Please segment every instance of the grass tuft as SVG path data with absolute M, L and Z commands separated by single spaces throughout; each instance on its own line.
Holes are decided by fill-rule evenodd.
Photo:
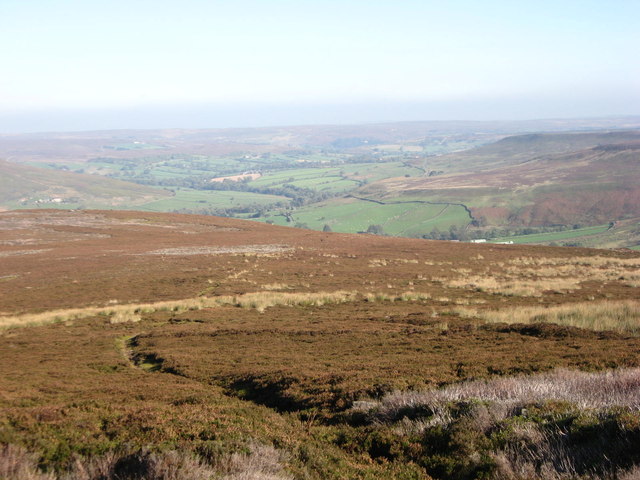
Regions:
M 231 305 L 242 308 L 255 309 L 262 313 L 267 308 L 275 306 L 318 306 L 355 301 L 363 297 L 357 292 L 340 290 L 332 292 L 303 293 L 264 291 L 232 296 L 203 297 L 143 304 L 134 304 L 112 305 L 105 307 L 91 307 L 50 311 L 34 314 L 13 315 L 0 317 L 0 329 L 35 326 L 53 323 L 60 323 L 85 318 L 109 315 L 111 324 L 130 322 L 137 322 L 141 320 L 141 314 L 147 314 L 159 311 L 168 311 L 179 313 L 187 311 Z M 427 293 L 406 292 L 396 296 L 385 294 L 367 294 L 364 298 L 368 301 L 421 301 L 431 298 Z
M 509 308 L 498 310 L 479 310 L 468 308 L 459 308 L 455 311 L 463 316 L 479 318 L 490 323 L 526 324 L 541 323 L 553 323 L 558 325 L 575 327 L 597 331 L 614 331 L 625 334 L 640 335 L 640 301 L 632 300 L 624 301 L 585 302 L 549 307 L 525 307 Z

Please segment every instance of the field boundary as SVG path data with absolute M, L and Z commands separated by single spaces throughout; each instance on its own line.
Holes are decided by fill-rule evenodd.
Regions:
M 452 206 L 458 206 L 463 208 L 467 213 L 470 219 L 470 224 L 476 220 L 471 211 L 466 205 L 461 203 L 443 202 L 435 202 L 423 200 L 399 201 L 389 201 L 385 202 L 378 200 L 368 198 L 364 197 L 360 197 L 355 195 L 350 194 L 345 196 L 345 198 L 353 198 L 357 200 L 374 203 L 382 205 L 391 205 L 414 204 L 443 205 L 447 207 Z

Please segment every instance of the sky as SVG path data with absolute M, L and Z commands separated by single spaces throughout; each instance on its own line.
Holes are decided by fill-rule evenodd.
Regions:
M 481 1 L 353 0 L 0 0 L 0 132 L 67 129 L 253 126 L 304 123 L 347 123 L 399 120 L 495 120 L 640 114 L 640 63 L 636 57 L 640 42 L 640 2 L 636 0 L 485 0 Z

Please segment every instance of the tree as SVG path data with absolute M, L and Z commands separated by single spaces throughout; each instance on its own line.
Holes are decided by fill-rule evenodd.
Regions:
M 373 225 L 369 225 L 366 231 L 366 233 L 374 234 L 379 235 L 384 235 L 384 230 L 382 225 L 375 225 L 371 224 Z

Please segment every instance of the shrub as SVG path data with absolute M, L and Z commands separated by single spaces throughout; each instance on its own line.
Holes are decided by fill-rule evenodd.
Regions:
M 53 475 L 40 472 L 37 467 L 37 458 L 35 455 L 28 453 L 25 449 L 11 445 L 0 445 L 0 479 L 5 480 L 56 480 Z

